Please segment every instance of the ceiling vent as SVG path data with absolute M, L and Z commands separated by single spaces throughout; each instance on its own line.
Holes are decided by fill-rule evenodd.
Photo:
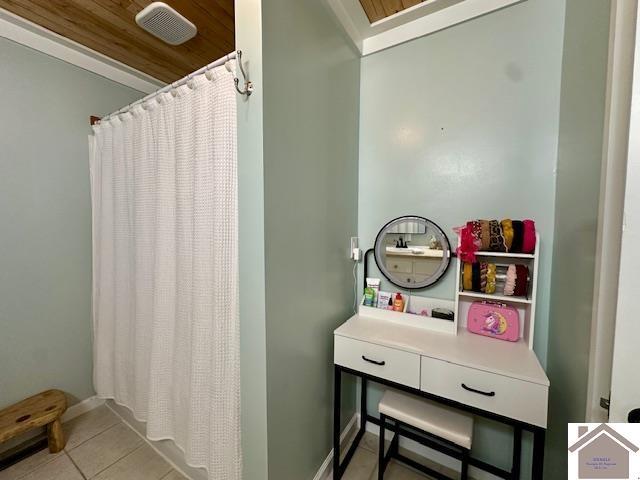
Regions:
M 179 45 L 194 37 L 197 33 L 197 29 L 195 25 L 179 13 L 164 2 L 153 2 L 137 14 L 135 18 L 137 24 L 145 30 L 167 43 L 171 45 Z

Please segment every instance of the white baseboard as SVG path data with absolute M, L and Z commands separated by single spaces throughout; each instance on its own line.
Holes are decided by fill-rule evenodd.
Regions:
M 99 398 L 96 396 L 92 396 L 73 405 L 69 407 L 62 417 L 62 423 L 67 422 L 104 404 L 105 402 L 104 400 Z
M 326 480 L 332 478 L 332 465 L 334 454 L 333 448 L 332 449 L 318 470 L 313 480 Z M 340 443 L 341 447 L 346 442 L 352 440 L 352 435 L 350 435 L 354 429 L 359 423 L 360 415 L 356 412 L 341 434 L 340 439 Z

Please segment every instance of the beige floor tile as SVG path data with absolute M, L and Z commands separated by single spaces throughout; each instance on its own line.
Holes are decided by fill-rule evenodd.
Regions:
M 411 451 L 404 448 L 400 447 L 400 453 L 405 456 L 417 462 L 425 465 L 440 473 L 450 474 L 448 472 L 444 472 L 441 465 Z M 378 455 L 378 442 L 379 436 L 371 432 L 366 432 L 361 441 L 360 445 Z M 390 446 L 390 440 L 385 441 L 385 454 Z M 373 480 L 377 479 L 377 464 L 374 472 L 375 476 L 371 476 Z M 423 476 L 418 478 L 431 478 Z M 390 465 L 396 461 L 392 460 Z M 386 478 L 386 472 L 385 474 L 385 480 Z
M 126 456 L 97 475 L 94 479 L 97 480 L 159 480 L 172 470 L 171 466 L 148 445 L 143 443 L 137 450 Z
M 372 433 L 367 431 L 364 435 L 360 443 L 361 447 L 365 448 L 372 452 L 377 453 L 378 449 L 378 436 Z
M 394 462 L 390 462 L 385 472 L 385 480 L 423 480 L 433 478 L 423 474 L 415 471 L 398 463 Z
M 343 476 L 343 480 L 368 480 L 376 465 L 377 456 L 364 448 L 358 448 L 347 468 Z
M 379 436 L 371 432 L 365 432 L 365 433 L 359 445 L 368 450 L 369 450 L 377 455 L 379 447 Z M 385 436 L 388 440 L 385 441 L 385 453 L 388 449 L 390 442 L 389 438 L 386 434 Z
M 183 475 L 178 472 L 174 470 L 172 470 L 164 477 L 162 477 L 162 480 L 188 480 Z
M 412 451 L 400 447 L 400 453 L 406 457 L 415 461 L 440 473 L 442 473 L 450 477 L 455 476 L 455 471 L 448 469 L 442 465 L 437 463 L 430 459 L 424 457 Z
M 119 423 L 68 452 L 69 455 L 82 472 L 87 478 L 91 478 L 95 475 L 113 464 L 138 447 L 143 441 L 136 433 L 123 423 Z
M 346 440 L 341 443 L 340 459 L 341 463 L 350 449 L 356 436 L 358 432 L 356 428 L 352 433 Z M 364 445 L 363 444 L 364 436 L 363 438 L 360 442 L 359 447 Z
M 45 463 L 27 475 L 21 478 L 21 480 L 84 480 L 81 474 L 77 469 L 66 454 L 63 453 L 50 462 Z
M 388 465 L 385 471 L 384 480 L 420 480 L 431 479 L 433 478 L 420 472 L 418 472 L 394 460 L 391 460 Z M 378 470 L 377 463 L 369 480 L 377 480 Z
M 0 471 L 0 480 L 16 480 L 33 471 L 40 466 L 52 461 L 65 453 L 61 452 L 56 454 L 50 454 L 48 448 L 45 448 L 28 457 L 16 464 L 4 470 Z
M 120 423 L 120 419 L 109 409 L 103 405 L 64 424 L 63 428 L 67 439 L 66 450 L 69 451 L 86 441 L 103 432 L 118 423 Z

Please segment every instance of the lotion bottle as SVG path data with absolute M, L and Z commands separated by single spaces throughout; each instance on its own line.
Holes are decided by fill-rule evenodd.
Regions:
M 403 312 L 404 308 L 404 300 L 401 294 L 402 293 L 397 292 L 394 300 L 393 309 L 394 311 Z

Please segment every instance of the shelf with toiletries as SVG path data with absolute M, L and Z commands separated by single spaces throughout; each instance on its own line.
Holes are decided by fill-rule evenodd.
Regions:
M 540 238 L 538 233 L 534 233 L 535 243 L 527 249 L 533 253 L 486 251 L 474 251 L 475 258 L 471 263 L 468 256 L 458 255 L 457 263 L 455 310 L 460 329 L 469 330 L 473 333 L 504 340 L 508 333 L 506 325 L 515 333 L 508 339 L 522 342 L 533 348 L 534 323 L 537 291 L 538 264 L 540 249 Z M 512 320 L 506 320 L 510 314 Z
M 393 294 L 394 299 L 399 294 L 402 298 L 402 310 L 398 311 L 390 309 L 383 298 L 383 306 L 367 305 L 368 300 L 364 296 L 360 304 L 358 313 L 362 316 L 418 328 L 452 334 L 456 334 L 455 309 L 455 301 L 409 295 L 398 292 Z

